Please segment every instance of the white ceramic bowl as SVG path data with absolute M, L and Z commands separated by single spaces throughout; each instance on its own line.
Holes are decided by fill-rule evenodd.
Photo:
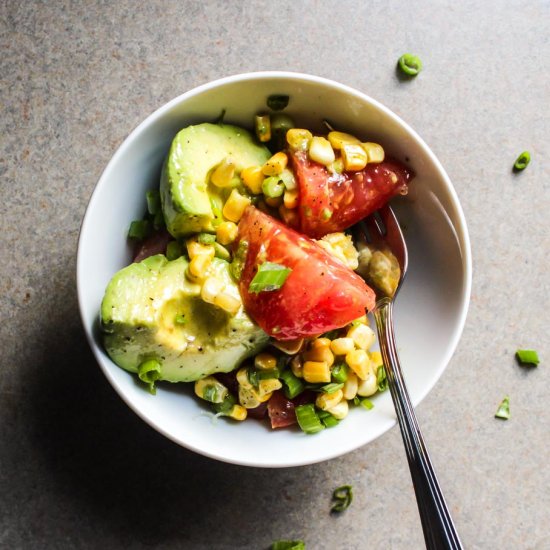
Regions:
M 149 395 L 133 376 L 115 365 L 103 350 L 98 329 L 98 314 L 105 287 L 114 273 L 131 261 L 131 251 L 126 238 L 129 222 L 143 215 L 145 190 L 153 187 L 158 181 L 161 165 L 174 135 L 186 125 L 213 120 L 225 109 L 225 121 L 249 127 L 255 113 L 265 109 L 266 99 L 270 94 L 289 94 L 290 102 L 286 111 L 299 125 L 321 129 L 321 119 L 328 119 L 338 128 L 368 140 L 382 143 L 389 154 L 408 162 L 416 174 L 407 197 L 397 199 L 394 203 L 408 243 L 410 263 L 407 279 L 396 301 L 395 318 L 399 353 L 413 403 L 418 404 L 438 380 L 454 352 L 465 322 L 471 287 L 471 255 L 466 223 L 453 186 L 438 160 L 416 132 L 384 106 L 358 91 L 332 81 L 308 75 L 285 72 L 260 72 L 228 77 L 196 88 L 167 103 L 151 115 L 133 131 L 116 152 L 101 177 L 92 196 L 82 225 L 78 249 L 77 280 L 81 316 L 89 342 L 100 366 L 109 381 L 124 400 L 142 419 L 176 443 L 209 457 L 236 464 L 264 467 L 286 467 L 320 462 L 349 452 L 375 439 L 394 425 L 396 419 L 389 392 L 374 397 L 374 410 L 354 409 L 341 425 L 312 436 L 290 429 L 272 430 L 265 424 L 252 420 L 237 424 L 220 419 L 215 422 L 201 413 L 205 410 L 182 385 L 160 384 L 156 396 Z

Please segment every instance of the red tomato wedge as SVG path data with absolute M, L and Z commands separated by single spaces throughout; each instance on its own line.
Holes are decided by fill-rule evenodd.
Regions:
M 382 206 L 394 195 L 406 193 L 407 187 L 413 176 L 411 171 L 396 161 L 385 161 L 379 164 L 368 164 L 363 170 L 355 172 L 330 173 L 325 166 L 311 160 L 306 152 L 299 151 L 291 155 L 293 167 L 297 178 L 299 189 L 299 215 L 294 228 L 313 238 L 319 238 L 331 232 L 343 231 Z
M 249 206 L 241 219 L 236 243 L 247 241 L 248 247 L 239 284 L 240 293 L 247 312 L 265 332 L 277 339 L 284 340 L 316 335 L 344 326 L 374 307 L 375 293 L 358 275 L 334 258 L 312 240 L 298 233 L 256 208 Z M 292 270 L 279 290 L 251 293 L 248 286 L 263 262 L 274 262 Z

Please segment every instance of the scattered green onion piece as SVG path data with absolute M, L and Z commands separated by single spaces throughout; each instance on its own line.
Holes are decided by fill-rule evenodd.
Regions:
M 274 541 L 271 546 L 271 550 L 305 550 L 305 543 L 300 540 L 293 540 L 295 541 L 287 540 L 280 540 L 278 541 Z
M 265 196 L 269 198 L 277 198 L 282 196 L 284 192 L 285 188 L 284 182 L 277 176 L 271 176 L 264 179 L 262 183 L 262 191 Z
M 213 244 L 216 240 L 216 236 L 212 234 L 202 232 L 204 233 L 198 233 L 198 242 L 203 245 L 209 245 Z
M 248 248 L 248 242 L 244 240 L 241 240 L 238 245 L 237 250 L 234 255 L 233 260 L 230 266 L 230 271 L 233 278 L 236 282 L 239 282 L 243 271 L 247 256 Z
M 361 404 L 361 399 L 357 396 L 356 395 L 353 399 L 353 403 L 356 407 L 357 406 Z
M 418 56 L 411 54 L 405 54 L 400 57 L 398 61 L 398 65 L 402 72 L 409 76 L 416 76 L 422 69 L 422 63 Z
M 247 370 L 247 377 L 249 382 L 256 388 L 259 386 L 259 375 L 258 377 L 259 371 L 253 367 L 249 367 Z
M 300 405 L 295 408 L 296 417 L 301 430 L 308 434 L 314 434 L 324 429 L 324 427 L 316 413 L 314 405 L 310 403 L 308 404 Z
M 284 109 L 288 106 L 289 100 L 289 96 L 280 94 L 273 94 L 268 97 L 266 102 L 268 107 L 272 110 L 276 111 L 280 111 Z
M 147 207 L 149 214 L 154 215 L 161 210 L 160 194 L 158 190 L 151 190 L 146 192 L 146 197 Z
M 299 378 L 294 375 L 291 370 L 283 370 L 280 375 L 280 378 L 284 385 L 284 393 L 287 399 L 292 399 L 304 391 L 305 387 L 303 381 Z
M 272 369 L 262 370 L 258 370 L 258 380 L 278 379 L 280 375 L 279 369 L 278 368 L 274 368 Z
M 321 421 L 326 428 L 330 428 L 335 426 L 338 425 L 340 421 L 332 415 L 329 412 L 327 415 L 322 417 Z
M 338 329 L 334 329 L 334 330 L 329 331 L 321 335 L 320 338 L 327 338 L 331 340 L 336 339 L 339 335 L 339 331 Z
M 148 220 L 135 220 L 131 222 L 128 232 L 128 237 L 133 239 L 142 240 L 149 236 L 151 230 L 151 226 Z
M 215 413 L 225 415 L 229 415 L 233 408 L 236 403 L 236 400 L 234 396 L 228 393 L 221 403 L 212 403 L 212 407 Z
M 347 381 L 348 377 L 349 368 L 346 363 L 342 362 L 334 364 L 331 370 L 331 375 L 333 380 L 338 383 L 343 383 Z
M 183 325 L 186 324 L 187 321 L 184 314 L 177 314 L 175 317 L 175 324 L 179 325 Z
M 322 392 L 329 394 L 335 393 L 337 391 L 343 388 L 344 384 L 342 383 L 330 383 L 326 385 L 325 385 L 320 388 Z
M 507 395 L 502 401 L 499 406 L 496 413 L 495 412 L 495 417 L 498 418 L 506 420 L 510 418 L 510 407 L 509 398 Z
M 213 244 L 215 253 L 215 257 L 216 257 L 223 260 L 228 261 L 231 259 L 231 255 L 227 248 L 219 243 L 218 242 L 214 242 Z
M 257 115 L 255 118 L 255 130 L 257 138 L 261 142 L 268 142 L 271 138 L 271 132 L 270 115 Z
M 165 227 L 165 222 L 163 214 L 161 210 L 160 210 L 154 215 L 153 224 L 155 229 L 159 229 Z
M 324 208 L 321 213 L 321 218 L 325 221 L 329 220 L 332 216 L 332 211 L 329 209 L 328 208 Z
M 138 375 L 139 379 L 148 385 L 150 393 L 154 395 L 156 392 L 155 382 L 160 378 L 161 372 L 161 364 L 158 360 L 154 359 L 150 359 L 141 363 L 138 367 Z
M 213 403 L 218 401 L 220 396 L 218 396 L 218 392 L 217 387 L 211 384 L 209 384 L 204 387 L 203 394 L 203 399 L 205 400 Z
M 388 383 L 384 366 L 380 365 L 377 369 L 377 382 L 378 392 L 382 392 L 386 390 L 388 386 Z
M 166 258 L 170 261 L 172 261 L 178 258 L 182 255 L 182 250 L 180 244 L 176 241 L 172 241 L 168 243 L 166 250 Z
M 519 363 L 524 364 L 530 364 L 536 366 L 540 363 L 539 359 L 538 354 L 535 350 L 519 349 L 516 352 L 516 357 Z
M 334 490 L 332 497 L 335 502 L 331 509 L 331 512 L 340 513 L 347 509 L 350 505 L 353 499 L 353 494 L 351 485 L 344 485 Z
M 364 408 L 368 410 L 372 410 L 374 408 L 374 404 L 369 399 L 365 398 L 360 401 L 360 405 Z
M 514 170 L 517 171 L 521 171 L 525 169 L 530 162 L 531 159 L 530 154 L 528 151 L 524 151 L 519 155 L 514 164 Z
M 278 290 L 282 287 L 292 270 L 280 264 L 269 262 L 265 262 L 260 265 L 257 272 L 249 285 L 249 292 L 253 293 L 266 292 Z

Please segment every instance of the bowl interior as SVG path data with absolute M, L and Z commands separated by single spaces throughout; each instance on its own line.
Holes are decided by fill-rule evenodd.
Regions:
M 416 174 L 409 195 L 393 201 L 406 236 L 410 259 L 409 273 L 395 304 L 395 318 L 399 353 L 413 403 L 417 404 L 433 386 L 446 366 L 456 346 L 464 324 L 470 292 L 471 264 L 468 236 L 463 214 L 451 183 L 437 159 L 417 134 L 395 115 L 377 102 L 358 92 L 336 83 L 315 77 L 290 73 L 254 73 L 220 80 L 188 92 L 153 113 L 122 144 L 105 170 L 91 198 L 81 230 L 77 270 L 78 293 L 82 319 L 90 344 L 102 370 L 116 390 L 131 408 L 153 427 L 177 443 L 210 457 L 238 464 L 268 467 L 282 467 L 314 463 L 344 454 L 373 440 L 395 424 L 395 415 L 389 392 L 372 398 L 376 406 L 370 411 L 357 408 L 338 426 L 310 437 L 296 430 L 272 430 L 258 422 L 231 423 L 222 419 L 215 421 L 205 414 L 206 408 L 191 397 L 188 385 L 160 384 L 156 396 L 152 396 L 137 383 L 135 377 L 116 366 L 103 351 L 98 326 L 98 314 L 105 287 L 114 273 L 132 260 L 126 234 L 130 221 L 143 216 L 145 191 L 158 185 L 161 165 L 174 135 L 186 125 L 216 119 L 225 108 L 225 121 L 250 128 L 254 114 L 265 109 L 266 96 L 276 93 L 291 96 L 286 112 L 300 125 L 321 129 L 323 119 L 329 120 L 334 127 L 383 144 L 388 153 L 411 166 Z

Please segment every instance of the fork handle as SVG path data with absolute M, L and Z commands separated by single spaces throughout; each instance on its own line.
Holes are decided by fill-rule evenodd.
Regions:
M 380 346 L 389 386 L 406 450 L 408 462 L 418 505 L 426 546 L 429 550 L 452 549 L 459 549 L 463 548 L 446 504 L 429 457 L 403 377 L 396 348 L 392 317 L 393 303 L 390 298 L 383 298 L 377 302 L 373 312 L 378 330 Z

